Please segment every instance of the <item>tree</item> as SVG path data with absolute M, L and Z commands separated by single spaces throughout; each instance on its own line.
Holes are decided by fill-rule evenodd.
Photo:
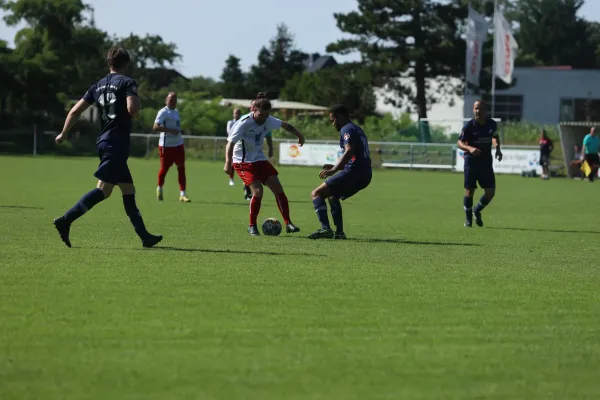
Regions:
M 273 39 L 269 42 L 269 48 L 263 47 L 259 52 L 257 60 L 257 64 L 252 66 L 248 78 L 248 84 L 250 92 L 254 94 L 259 91 L 265 91 L 273 93 L 277 97 L 278 93 L 285 85 L 286 81 L 292 78 L 295 74 L 303 71 L 305 67 L 304 65 L 307 55 L 295 48 L 293 35 L 289 31 L 285 24 L 280 24 L 277 28 L 277 33 Z
M 372 71 L 375 85 L 384 85 L 391 94 L 386 100 L 397 106 L 406 104 L 413 105 L 420 117 L 427 117 L 428 104 L 443 100 L 447 94 L 454 93 L 459 89 L 451 84 L 447 78 L 462 76 L 464 72 L 465 41 L 460 36 L 459 22 L 467 18 L 467 9 L 460 0 L 442 2 L 431 0 L 398 1 L 393 0 L 358 0 L 358 10 L 345 14 L 333 14 L 341 31 L 352 35 L 351 39 L 343 39 L 331 44 L 327 47 L 328 51 L 346 54 L 356 51 L 360 52 L 365 63 Z M 426 78 L 435 78 L 441 85 L 438 93 L 432 94 L 430 98 L 426 97 L 427 83 Z M 414 88 L 403 86 L 398 78 L 402 76 L 411 77 L 414 82 Z
M 375 114 L 376 100 L 371 82 L 371 78 L 367 70 L 361 69 L 359 65 L 348 63 L 339 65 L 312 73 L 305 72 L 297 74 L 287 82 L 281 94 L 282 99 L 309 103 L 329 107 L 340 102 L 348 107 L 354 117 L 361 121 L 367 116 Z
M 227 59 L 221 77 L 222 82 L 221 89 L 222 96 L 228 98 L 243 98 L 248 95 L 248 91 L 246 87 L 246 78 L 240 67 L 240 59 L 233 55 L 232 53 Z
M 596 52 L 598 43 L 592 40 L 593 26 L 576 15 L 584 3 L 584 0 L 516 0 L 507 8 L 507 15 L 520 26 L 515 34 L 515 38 L 519 44 L 519 55 L 516 61 L 519 65 L 569 65 L 575 68 L 594 68 L 598 66 Z
M 136 67 L 140 69 L 145 69 L 149 67 L 160 67 L 164 68 L 168 65 L 172 66 L 177 60 L 181 59 L 181 55 L 177 51 L 177 46 L 173 43 L 165 43 L 160 35 L 152 35 L 146 34 L 145 38 L 130 33 L 128 37 L 117 40 L 117 44 L 126 49 L 131 55 Z

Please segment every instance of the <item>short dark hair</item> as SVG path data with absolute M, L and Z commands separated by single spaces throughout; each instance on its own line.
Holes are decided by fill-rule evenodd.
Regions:
M 330 111 L 333 115 L 337 117 L 340 116 L 349 117 L 350 113 L 348 109 L 342 104 L 337 104 L 332 107 Z
M 109 67 L 116 69 L 120 69 L 126 66 L 130 62 L 131 58 L 129 53 L 125 49 L 118 47 L 113 47 L 108 51 L 107 58 L 107 62 Z
M 270 101 L 267 97 L 265 92 L 259 92 L 257 95 L 256 99 L 254 101 L 254 105 L 257 109 L 270 110 L 271 110 L 272 106 Z

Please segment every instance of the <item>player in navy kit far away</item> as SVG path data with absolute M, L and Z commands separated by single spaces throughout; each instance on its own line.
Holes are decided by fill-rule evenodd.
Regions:
M 107 59 L 110 70 L 109 74 L 90 87 L 83 97 L 69 112 L 62 131 L 55 139 L 58 144 L 67 139 L 68 132 L 73 128 L 77 119 L 89 106 L 96 104 L 101 114 L 101 131 L 96 142 L 100 164 L 94 175 L 98 180 L 97 187 L 83 196 L 78 202 L 61 217 L 55 219 L 54 224 L 62 240 L 67 246 L 72 247 L 69 236 L 71 224 L 97 204 L 109 197 L 116 185 L 122 192 L 125 211 L 129 218 L 144 247 L 152 247 L 162 240 L 162 235 L 152 235 L 147 231 L 140 213 L 136 205 L 133 181 L 127 162 L 130 148 L 131 118 L 139 113 L 141 107 L 138 95 L 136 82 L 123 74 L 130 61 L 130 54 L 122 48 L 111 48 L 108 53 Z
M 483 226 L 481 211 L 493 200 L 496 185 L 493 167 L 492 147 L 495 146 L 495 157 L 501 162 L 502 156 L 496 122 L 491 118 L 486 118 L 485 105 L 482 100 L 476 100 L 473 107 L 474 118 L 467 122 L 463 128 L 457 143 L 459 148 L 464 151 L 464 183 L 465 193 L 463 204 L 466 215 L 465 227 L 472 227 L 473 214 L 479 227 Z M 485 190 L 477 205 L 473 208 L 473 197 L 478 184 Z
M 321 179 L 331 177 L 312 192 L 313 204 L 322 228 L 308 236 L 312 239 L 346 239 L 343 226 L 342 209 L 340 201 L 349 198 L 365 188 L 370 184 L 372 177 L 372 168 L 367 137 L 360 127 L 351 122 L 349 112 L 344 105 L 335 105 L 332 109 L 329 117 L 336 130 L 340 132 L 340 144 L 343 154 L 335 165 L 325 165 L 319 175 Z M 330 228 L 326 199 L 329 199 L 332 217 L 336 228 L 335 232 Z

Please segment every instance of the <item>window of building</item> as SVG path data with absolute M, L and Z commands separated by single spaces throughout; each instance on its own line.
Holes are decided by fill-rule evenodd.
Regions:
M 562 98 L 560 102 L 560 112 L 559 110 L 560 121 L 596 121 L 600 120 L 600 99 L 582 98 Z
M 495 101 L 494 117 L 502 119 L 502 121 L 521 121 L 523 114 L 523 95 L 512 95 L 496 94 Z M 483 100 L 485 101 L 487 114 L 490 116 L 492 115 L 492 100 L 491 95 L 487 94 L 483 96 Z

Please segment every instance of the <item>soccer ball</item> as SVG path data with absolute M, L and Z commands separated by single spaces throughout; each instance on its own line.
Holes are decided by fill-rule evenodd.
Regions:
M 264 235 L 273 236 L 277 236 L 281 233 L 282 229 L 282 225 L 281 224 L 277 219 L 273 218 L 268 218 L 263 222 L 262 227 L 262 231 Z

